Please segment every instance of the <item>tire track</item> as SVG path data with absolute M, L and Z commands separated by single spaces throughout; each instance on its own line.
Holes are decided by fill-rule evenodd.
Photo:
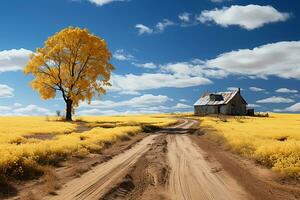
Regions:
M 54 200 L 58 200 L 65 199 L 63 200 L 74 199 L 83 199 L 87 200 L 98 199 L 105 193 L 114 182 L 125 174 L 127 169 L 131 167 L 145 152 L 149 150 L 149 146 L 153 143 L 155 137 L 159 135 L 150 135 L 145 138 L 130 149 L 121 154 L 116 156 L 107 162 L 104 163 L 97 166 L 90 171 L 86 173 L 82 176 L 78 178 L 74 179 L 65 185 L 61 190 L 57 191 L 57 195 L 53 197 L 45 198 L 48 199 Z
M 78 178 L 74 179 L 66 184 L 62 189 L 57 191 L 57 195 L 52 197 L 48 196 L 48 197 L 44 199 L 57 200 L 81 199 L 90 200 L 99 199 L 109 191 L 116 182 L 124 177 L 128 171 L 139 159 L 143 155 L 148 151 L 155 140 L 155 138 L 162 134 L 162 132 L 158 132 L 158 134 L 154 134 L 146 137 L 130 149 L 121 154 L 114 157 L 110 160 L 95 167 L 90 171 Z M 170 128 L 179 128 L 187 125 L 185 124 L 191 123 L 187 120 L 180 120 L 180 124 L 179 124 Z
M 197 146 L 192 142 L 188 135 L 177 134 L 175 135 L 168 135 L 168 154 L 169 164 L 171 168 L 169 183 L 168 188 L 172 200 L 231 200 L 250 199 L 250 196 L 238 185 L 236 181 L 223 171 L 214 170 L 211 165 L 205 158 L 205 153 Z

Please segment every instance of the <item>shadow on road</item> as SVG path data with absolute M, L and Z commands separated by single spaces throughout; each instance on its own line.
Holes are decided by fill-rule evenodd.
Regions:
M 156 133 L 165 134 L 195 134 L 199 135 L 200 134 L 201 136 L 201 133 L 199 129 L 197 128 L 162 128 L 161 130 Z

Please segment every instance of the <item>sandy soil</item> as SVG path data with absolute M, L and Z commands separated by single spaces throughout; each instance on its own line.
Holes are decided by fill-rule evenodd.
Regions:
M 175 129 L 175 134 L 169 134 L 167 138 L 168 144 L 168 156 L 169 164 L 171 169 L 168 187 L 171 199 L 178 200 L 208 200 L 206 199 L 215 200 L 213 199 L 221 200 L 226 199 L 230 200 L 239 199 L 252 199 L 252 197 L 228 174 L 224 171 L 221 171 L 219 163 L 211 163 L 206 160 L 206 153 L 196 145 L 192 141 L 189 136 L 184 131 L 198 124 L 198 122 L 194 120 L 188 120 L 182 128 L 181 135 Z
M 168 156 L 171 169 L 169 185 L 169 189 L 172 199 L 177 200 L 225 200 L 251 199 L 244 189 L 232 178 L 224 171 L 220 171 L 220 167 L 217 165 L 210 165 L 205 158 L 205 153 L 191 141 L 187 135 L 170 135 L 168 138 L 169 147 Z
M 197 124 L 198 121 L 182 119 L 178 125 L 160 131 L 160 136 L 156 137 L 148 152 L 135 163 L 123 179 L 101 198 L 106 200 L 117 199 L 140 199 L 147 200 L 154 199 L 191 200 L 218 199 L 222 200 L 228 199 L 232 200 L 237 199 L 253 199 L 231 176 L 224 171 L 221 171 L 218 163 L 211 163 L 206 160 L 206 153 L 200 149 L 197 145 L 192 142 L 189 136 L 189 132 L 198 130 L 191 128 Z
M 95 167 L 90 171 L 86 173 L 82 176 L 73 180 L 65 185 L 61 190 L 57 191 L 57 195 L 53 197 L 45 198 L 46 199 L 60 200 L 63 199 L 65 200 L 70 199 L 83 199 L 88 200 L 97 199 L 103 195 L 104 195 L 109 185 L 113 184 L 116 179 L 123 176 L 127 169 L 135 163 L 141 155 L 142 155 L 147 151 L 157 135 L 150 135 L 141 141 L 130 149 L 106 162 Z
M 161 134 L 155 138 L 154 142 L 151 146 L 148 152 L 145 153 L 131 168 L 124 178 L 117 184 L 105 195 L 100 200 L 119 200 L 142 199 L 144 200 L 169 199 L 166 188 L 166 184 L 168 180 L 169 174 L 169 170 L 166 159 L 167 146 L 166 135 Z

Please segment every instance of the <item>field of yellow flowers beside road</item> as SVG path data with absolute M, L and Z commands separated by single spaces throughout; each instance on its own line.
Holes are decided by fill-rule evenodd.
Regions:
M 129 137 L 143 131 L 144 126 L 150 126 L 157 127 L 164 126 L 175 123 L 177 120 L 168 118 L 162 115 L 141 115 L 137 116 L 134 115 L 130 116 L 100 117 L 82 117 L 78 118 L 88 129 L 82 132 L 75 132 L 80 124 L 59 121 L 55 118 L 39 117 L 2 117 L 0 121 L 0 179 L 4 177 L 31 177 L 38 173 L 42 165 L 56 164 L 60 160 L 65 158 L 70 155 L 85 156 L 92 152 L 98 152 L 108 143 L 110 144 L 123 137 Z M 34 137 L 37 135 L 49 135 L 52 137 Z
M 226 147 L 235 152 L 245 157 L 254 159 L 258 162 L 279 172 L 283 173 L 287 176 L 298 178 L 300 178 L 300 115 L 296 114 L 279 114 L 271 113 L 269 117 L 200 117 L 202 130 L 206 131 L 209 135 L 211 139 L 223 142 Z

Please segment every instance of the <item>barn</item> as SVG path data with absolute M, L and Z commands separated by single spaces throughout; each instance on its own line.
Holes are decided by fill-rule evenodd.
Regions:
M 241 91 L 242 90 L 238 89 L 237 90 L 224 92 L 210 93 L 207 92 L 203 94 L 200 98 L 194 105 L 194 114 L 197 115 L 220 114 L 229 115 L 246 115 L 247 113 L 247 103 L 243 97 L 241 95 Z

